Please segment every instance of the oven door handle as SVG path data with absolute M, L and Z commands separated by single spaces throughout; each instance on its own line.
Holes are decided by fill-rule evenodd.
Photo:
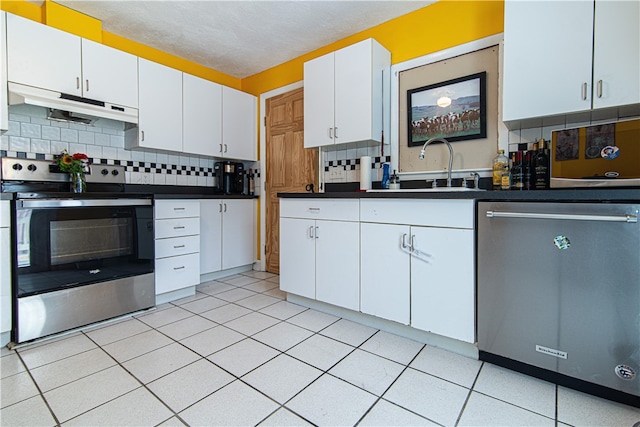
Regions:
M 85 199 L 81 200 L 67 199 L 42 199 L 40 200 L 19 200 L 19 206 L 22 208 L 70 208 L 83 207 L 136 206 L 148 206 L 152 205 L 152 199 Z

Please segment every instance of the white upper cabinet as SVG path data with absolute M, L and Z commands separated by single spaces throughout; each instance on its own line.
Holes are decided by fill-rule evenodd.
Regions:
M 144 59 L 139 57 L 138 61 L 139 73 L 139 124 L 137 128 L 128 129 L 125 135 L 127 148 L 148 148 L 173 151 L 182 151 L 182 72 Z
M 526 1 L 506 0 L 505 5 L 503 103 L 503 120 L 508 124 L 523 120 L 581 112 L 607 107 L 615 107 L 640 103 L 640 56 L 639 1 L 612 1 L 600 0 L 592 1 Z M 539 29 L 530 25 L 544 21 L 544 28 Z
M 82 38 L 77 36 L 12 14 L 7 14 L 7 37 L 8 81 L 35 87 L 137 108 L 137 62 L 135 56 Z
M 305 119 L 304 144 L 305 148 L 362 141 L 380 142 L 383 129 L 388 129 L 390 53 L 372 38 L 363 41 L 304 63 L 304 86 L 305 94 L 304 101 Z
M 84 97 L 105 101 L 134 108 L 138 108 L 138 64 L 136 56 L 86 39 L 82 39 L 82 88 Z
M 593 108 L 601 108 L 635 104 L 640 103 L 640 0 L 631 1 L 596 1 L 595 8 L 594 66 L 593 77 L 594 90 L 593 101 Z
M 200 155 L 213 156 L 218 155 L 217 150 L 222 140 L 222 85 L 183 73 L 183 152 Z
M 222 141 L 218 146 L 215 156 L 231 159 L 246 160 L 253 161 L 257 160 L 257 98 L 252 95 L 229 87 L 223 86 L 222 93 Z

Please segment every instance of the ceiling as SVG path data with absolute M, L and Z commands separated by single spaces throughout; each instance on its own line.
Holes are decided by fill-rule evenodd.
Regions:
M 194 62 L 238 78 L 250 76 L 351 35 L 431 4 L 436 0 L 374 0 L 341 1 L 303 0 L 290 1 L 200 0 L 171 1 L 155 0 L 54 0 L 60 4 L 100 20 L 104 30 Z

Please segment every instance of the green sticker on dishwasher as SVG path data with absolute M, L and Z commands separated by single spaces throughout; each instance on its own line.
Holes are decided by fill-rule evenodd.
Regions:
M 554 245 L 559 249 L 563 250 L 568 249 L 570 245 L 570 241 L 569 240 L 566 236 L 559 235 L 554 238 Z

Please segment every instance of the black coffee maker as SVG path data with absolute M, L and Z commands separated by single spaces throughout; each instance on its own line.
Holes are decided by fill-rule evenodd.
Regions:
M 227 194 L 242 194 L 244 190 L 245 171 L 243 163 L 237 162 L 225 161 L 223 162 L 216 162 L 214 165 L 215 187 L 217 192 Z

